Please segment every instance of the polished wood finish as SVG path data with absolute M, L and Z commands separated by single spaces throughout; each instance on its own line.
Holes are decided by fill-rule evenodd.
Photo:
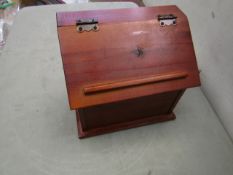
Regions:
M 181 10 L 179 10 L 177 6 L 171 5 L 172 6 L 167 6 L 147 7 L 118 9 L 94 10 L 88 11 L 66 12 L 61 12 L 57 13 L 57 26 L 59 27 L 70 26 L 75 25 L 77 19 L 80 18 L 91 18 L 95 17 L 101 23 L 109 23 L 126 22 L 141 21 L 153 19 L 156 19 L 158 15 L 163 14 L 174 14 L 178 17 L 179 23 L 182 22 L 186 22 L 186 25 L 188 25 L 187 17 L 185 15 Z
M 62 12 L 57 14 L 58 28 L 58 33 L 69 100 L 70 108 L 78 111 L 79 120 L 82 126 L 81 130 L 87 134 L 88 130 L 97 129 L 102 131 L 111 125 L 117 126 L 126 125 L 134 120 L 146 120 L 146 118 L 153 116 L 167 116 L 171 114 L 173 109 L 186 88 L 194 87 L 200 85 L 199 72 L 197 66 L 190 30 L 187 18 L 176 6 L 166 6 L 164 7 L 153 7 L 111 10 L 88 11 L 76 12 Z M 99 31 L 95 32 L 94 31 L 78 33 L 76 29 L 75 21 L 81 18 L 97 18 L 99 22 Z M 176 25 L 161 27 L 157 18 L 158 14 L 173 14 L 178 17 Z M 160 111 L 160 107 L 155 107 L 149 109 L 144 107 L 152 105 L 164 105 L 161 109 L 163 113 L 155 113 Z M 138 113 L 146 113 L 138 118 L 136 113 L 131 109 L 131 106 L 136 106 Z M 161 94 L 168 94 L 164 100 L 159 99 Z M 136 104 L 137 99 L 143 101 Z M 131 102 L 124 106 L 127 101 Z
M 71 109 L 74 109 L 114 102 L 117 101 L 140 97 L 197 86 L 200 84 L 199 77 L 191 35 L 187 19 L 175 6 L 169 6 L 168 9 L 163 7 L 153 7 L 132 9 L 110 10 L 84 12 L 58 13 L 58 30 L 65 74 L 68 91 L 70 105 Z M 136 79 L 139 77 L 145 77 L 158 74 L 164 74 L 177 71 L 185 71 L 189 75 L 184 79 L 179 79 L 176 81 L 171 81 L 147 84 L 143 86 L 134 86 L 130 88 L 124 88 L 109 92 L 103 93 L 97 93 L 90 95 L 86 95 L 83 92 L 84 87 L 94 84 L 106 82 L 119 81 L 126 79 Z M 92 14 L 97 17 L 100 23 L 100 30 L 97 32 L 88 32 L 78 33 L 74 24 L 70 25 L 62 20 L 81 17 L 85 18 L 84 13 L 88 18 Z M 177 26 L 161 27 L 155 16 L 159 14 L 169 13 L 169 8 L 178 18 Z M 127 12 L 130 13 L 121 18 L 123 22 L 119 22 L 119 16 Z M 142 54 L 138 55 L 138 50 L 142 50 Z M 130 22 L 124 22 L 129 19 L 134 20 Z
M 145 6 L 144 2 L 142 1 L 144 0 L 90 0 L 90 2 L 132 2 L 138 5 L 139 6 Z
M 103 105 L 94 106 L 82 109 L 81 110 L 80 115 L 83 116 L 83 130 L 99 127 L 106 126 L 117 123 L 121 123 L 147 117 L 160 115 L 164 114 L 168 114 L 172 105 L 176 99 L 180 92 L 175 91 L 173 92 L 169 92 L 161 94 L 154 95 L 143 97 L 111 103 Z
M 122 123 L 118 123 L 102 127 L 98 128 L 91 129 L 86 131 L 82 129 L 82 123 L 80 120 L 80 116 L 78 111 L 76 111 L 77 121 L 78 130 L 78 134 L 79 138 L 84 138 L 92 136 L 94 136 L 107 133 L 114 132 L 121 130 L 133 128 L 142 126 L 156 123 L 161 122 L 170 121 L 168 120 L 173 120 L 176 118 L 174 114 L 174 113 L 160 115 L 158 116 L 152 116 L 145 118 L 143 118 L 126 122 Z
M 132 86 L 143 85 L 151 83 L 157 83 L 159 82 L 173 80 L 187 77 L 189 75 L 185 72 L 174 72 L 165 74 L 157 75 L 153 75 L 145 77 L 138 77 L 137 79 L 133 79 L 117 81 L 113 82 L 103 83 L 91 85 L 87 86 L 89 87 L 84 87 L 84 89 L 83 89 L 85 94 L 96 93 L 104 91 L 107 91 L 122 88 L 128 88 Z
M 102 105 L 95 106 L 76 110 L 79 137 L 82 138 L 101 134 L 120 130 L 132 128 L 154 123 L 162 122 L 175 119 L 175 115 L 172 111 L 178 101 L 185 91 L 183 90 L 177 91 L 164 93 L 155 95 L 149 96 L 133 99 Z

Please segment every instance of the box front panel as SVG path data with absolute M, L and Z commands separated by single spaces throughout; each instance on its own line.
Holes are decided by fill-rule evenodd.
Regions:
M 177 98 L 179 97 L 180 91 L 174 91 L 176 92 L 171 92 L 155 95 L 139 98 L 124 101 L 113 103 L 86 108 L 82 109 L 80 113 L 81 120 L 83 128 L 83 130 L 88 130 L 111 125 L 116 124 L 123 123 L 136 120 L 154 116 L 166 114 L 170 113 L 174 103 L 175 103 Z

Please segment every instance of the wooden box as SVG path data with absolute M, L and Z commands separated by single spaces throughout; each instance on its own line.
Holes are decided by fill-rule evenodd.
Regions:
M 200 85 L 199 73 L 188 21 L 184 13 L 175 6 L 162 6 L 160 7 L 147 7 L 128 9 L 106 10 L 71 12 L 65 12 L 57 13 L 57 19 L 58 33 L 69 101 L 70 108 L 76 111 L 79 137 L 81 138 L 138 126 L 175 119 L 175 115 L 172 111 L 180 98 L 186 89 Z

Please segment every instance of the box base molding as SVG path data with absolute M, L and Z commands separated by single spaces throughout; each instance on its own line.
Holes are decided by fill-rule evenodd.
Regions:
M 110 125 L 96 128 L 84 131 L 82 125 L 80 118 L 80 116 L 78 110 L 76 110 L 76 114 L 78 130 L 78 134 L 79 138 L 84 138 L 99 135 L 117 131 L 125 129 L 128 129 L 142 126 L 155 123 L 168 121 L 170 120 L 174 120 L 176 117 L 174 113 L 173 112 L 169 114 L 154 116 L 131 121 L 115 124 Z

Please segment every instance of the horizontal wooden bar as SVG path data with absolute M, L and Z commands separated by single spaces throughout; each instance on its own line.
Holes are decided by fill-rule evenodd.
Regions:
M 102 83 L 90 85 L 84 88 L 83 90 L 85 94 L 97 93 L 99 92 L 108 91 L 121 88 L 125 88 L 133 86 L 137 86 L 152 83 L 156 83 L 164 81 L 174 80 L 177 79 L 186 78 L 188 75 L 188 73 L 184 71 L 176 71 L 178 72 L 173 72 L 162 74 L 155 75 L 151 75 L 146 77 L 141 77 L 134 79 L 123 80 L 105 83 Z

